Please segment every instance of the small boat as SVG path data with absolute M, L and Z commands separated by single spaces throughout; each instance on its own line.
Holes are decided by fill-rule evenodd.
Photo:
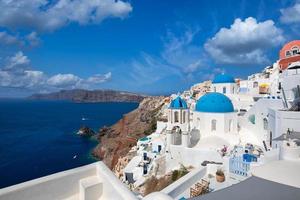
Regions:
M 86 118 L 82 117 L 82 121 L 88 120 L 88 118 Z
M 77 155 L 75 155 L 74 154 L 73 159 L 76 159 L 77 157 Z

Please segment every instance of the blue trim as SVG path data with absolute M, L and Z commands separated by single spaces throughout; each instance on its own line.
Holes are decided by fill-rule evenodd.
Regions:
M 216 76 L 212 83 L 214 84 L 223 83 L 235 83 L 235 81 L 233 77 L 229 75 L 225 74 L 220 74 Z

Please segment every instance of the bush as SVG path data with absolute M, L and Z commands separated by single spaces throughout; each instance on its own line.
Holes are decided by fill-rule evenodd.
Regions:
M 184 166 L 182 164 L 179 170 L 174 170 L 172 173 L 172 180 L 173 182 L 177 180 L 187 174 L 188 172 L 187 168 Z
M 179 179 L 179 174 L 180 176 L 179 170 L 174 170 L 172 173 L 172 181 L 175 181 Z
M 152 177 L 148 179 L 145 183 L 145 188 L 144 195 L 150 194 L 150 193 L 162 190 L 163 189 L 172 183 L 168 177 L 163 177 L 159 179 L 155 178 L 157 177 L 152 176 Z
M 224 176 L 224 172 L 220 169 L 218 169 L 216 173 L 216 175 L 220 176 Z

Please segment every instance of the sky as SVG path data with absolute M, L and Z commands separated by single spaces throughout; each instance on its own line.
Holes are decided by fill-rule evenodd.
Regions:
M 194 84 L 207 80 L 211 80 L 217 74 L 226 73 L 235 77 L 244 78 L 253 73 L 258 72 L 278 59 L 278 52 L 286 42 L 300 38 L 300 0 L 202 0 L 124 0 L 120 1 L 112 0 L 0 0 L 0 97 L 24 97 L 34 93 L 44 93 L 57 91 L 65 89 L 110 89 L 128 91 L 154 95 L 175 93 L 187 89 Z

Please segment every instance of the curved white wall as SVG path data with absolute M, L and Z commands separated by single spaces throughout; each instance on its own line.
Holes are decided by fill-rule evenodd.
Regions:
M 212 84 L 212 88 L 211 86 L 213 92 L 215 92 L 222 93 L 226 95 L 227 94 L 237 94 L 238 88 L 236 83 L 215 83 L 217 84 Z M 224 93 L 224 87 L 226 91 Z

